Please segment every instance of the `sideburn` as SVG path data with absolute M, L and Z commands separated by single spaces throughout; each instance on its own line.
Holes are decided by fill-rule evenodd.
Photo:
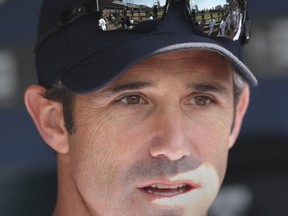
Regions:
M 239 101 L 240 95 L 241 95 L 243 91 L 243 87 L 242 82 L 243 82 L 240 77 L 236 77 L 236 76 L 240 76 L 233 73 L 233 116 L 231 128 L 231 135 L 233 132 L 235 124 L 235 120 L 237 111 L 237 106 Z
M 72 134 L 76 131 L 74 123 L 73 113 L 74 107 L 74 103 L 75 97 L 73 93 L 68 90 L 63 86 L 59 83 L 54 84 L 51 88 L 47 89 L 46 93 L 44 96 L 46 99 L 55 101 L 61 103 L 63 107 L 63 113 L 65 125 L 66 128 L 68 133 L 71 134 Z
M 69 92 L 64 96 L 62 103 L 63 105 L 63 114 L 64 118 L 65 126 L 69 134 L 71 134 L 75 133 L 76 130 L 75 127 L 73 115 L 74 105 L 74 94 L 73 94 Z

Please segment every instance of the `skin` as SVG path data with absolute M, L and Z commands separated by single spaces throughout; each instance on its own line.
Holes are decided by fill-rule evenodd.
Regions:
M 220 55 L 209 51 L 190 51 L 186 50 L 163 54 L 144 60 L 102 89 L 90 94 L 76 95 L 74 117 L 76 131 L 72 134 L 68 134 L 63 121 L 62 104 L 43 98 L 44 88 L 39 86 L 30 86 L 25 92 L 25 103 L 42 137 L 50 147 L 57 151 L 58 171 L 58 200 L 53 216 L 66 215 L 92 215 L 111 216 L 118 215 L 145 216 L 149 215 L 158 216 L 164 215 L 168 216 L 189 215 L 204 216 L 218 193 L 225 174 L 228 152 L 235 142 L 240 130 L 242 120 L 247 108 L 249 99 L 249 87 L 245 85 L 236 108 L 235 123 L 232 129 L 234 109 L 233 104 L 233 74 L 230 62 Z M 187 183 L 190 187 L 189 191 L 161 195 L 147 192 L 144 187 L 160 183 L 167 187 Z

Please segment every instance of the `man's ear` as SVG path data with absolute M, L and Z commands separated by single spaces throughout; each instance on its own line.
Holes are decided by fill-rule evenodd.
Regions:
M 249 104 L 250 94 L 250 89 L 248 85 L 249 84 L 245 84 L 242 92 L 239 98 L 239 100 L 236 106 L 235 115 L 234 126 L 231 134 L 229 140 L 229 148 L 231 148 L 235 143 L 237 138 L 238 138 L 241 128 L 243 119 L 246 112 Z
M 41 136 L 46 143 L 53 149 L 57 152 L 63 154 L 67 153 L 69 149 L 68 140 L 68 133 L 65 126 L 63 111 L 63 107 L 61 103 L 49 100 L 44 97 L 46 90 L 44 87 L 34 85 L 29 87 L 28 87 L 25 93 L 24 99 L 26 107 L 34 122 Z

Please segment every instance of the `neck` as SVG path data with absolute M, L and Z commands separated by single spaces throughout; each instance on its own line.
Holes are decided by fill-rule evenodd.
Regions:
M 73 216 L 77 215 L 86 216 L 90 216 L 92 215 L 88 207 L 85 203 L 74 182 L 73 179 L 72 173 L 70 169 L 70 161 L 69 156 L 63 155 L 57 155 L 58 169 L 58 182 L 57 201 L 53 216 Z

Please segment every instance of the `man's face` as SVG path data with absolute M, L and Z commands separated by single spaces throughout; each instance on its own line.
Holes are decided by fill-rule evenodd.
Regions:
M 205 215 L 209 207 L 216 196 L 225 173 L 228 151 L 232 144 L 230 138 L 233 119 L 233 82 L 232 67 L 226 59 L 218 54 L 207 51 L 181 51 L 156 56 L 145 60 L 135 66 L 123 75 L 104 88 L 94 93 L 76 96 L 75 103 L 74 118 L 76 131 L 69 136 L 69 164 L 76 187 L 85 204 L 94 215 L 108 216 L 112 215 L 145 216 L 149 215 L 158 216 L 187 215 L 196 216 Z

